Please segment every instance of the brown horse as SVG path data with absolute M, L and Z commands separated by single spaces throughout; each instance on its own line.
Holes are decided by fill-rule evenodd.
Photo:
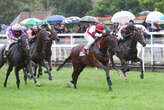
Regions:
M 130 36 L 121 41 L 119 41 L 119 46 L 121 51 L 120 51 L 121 53 L 120 54 L 122 58 L 126 61 L 138 62 L 139 60 L 141 67 L 141 72 L 140 76 L 143 80 L 144 77 L 143 70 L 143 63 L 142 59 L 137 56 L 137 50 L 136 45 L 137 47 L 137 42 L 141 43 L 143 45 L 141 46 L 146 46 L 146 42 L 143 34 L 143 30 L 141 30 L 141 29 L 134 26 L 134 29 L 132 30 L 130 30 Z M 116 70 L 117 71 L 119 71 L 115 66 L 113 59 L 113 57 L 114 53 L 111 57 L 111 61 L 113 66 Z M 128 71 L 123 71 L 123 75 L 124 75 L 126 81 L 128 81 L 128 79 L 126 75 L 126 72 Z
M 110 90 L 112 90 L 112 83 L 110 79 L 109 70 L 109 59 L 113 51 L 119 54 L 120 48 L 119 50 L 117 39 L 116 37 L 110 34 L 106 34 L 105 36 L 100 39 L 100 38 L 93 44 L 89 50 L 89 54 L 85 56 L 79 56 L 80 53 L 84 46 L 85 45 L 80 45 L 73 48 L 72 49 L 70 56 L 57 68 L 57 71 L 64 66 L 64 64 L 70 60 L 72 60 L 73 68 L 72 79 L 71 83 L 73 83 L 74 87 L 75 89 L 76 87 L 77 81 L 79 76 L 82 71 L 87 65 L 90 66 L 101 68 L 103 68 L 106 73 L 106 77 L 108 85 Z

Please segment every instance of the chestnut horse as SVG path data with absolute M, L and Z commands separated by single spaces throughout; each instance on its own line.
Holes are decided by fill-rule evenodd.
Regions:
M 73 83 L 75 89 L 76 87 L 77 81 L 80 74 L 86 66 L 91 66 L 101 68 L 103 68 L 106 73 L 106 77 L 108 86 L 109 86 L 109 90 L 112 90 L 112 84 L 109 73 L 109 59 L 111 56 L 113 52 L 119 54 L 120 50 L 118 44 L 117 38 L 114 36 L 108 33 L 104 35 L 102 36 L 104 37 L 99 38 L 91 47 L 89 50 L 89 51 L 88 55 L 83 56 L 79 56 L 80 52 L 83 50 L 84 46 L 85 45 L 80 45 L 73 48 L 72 49 L 72 50 L 69 57 L 57 68 L 57 71 L 64 66 L 65 63 L 71 60 L 73 65 L 73 68 L 72 79 L 71 83 Z

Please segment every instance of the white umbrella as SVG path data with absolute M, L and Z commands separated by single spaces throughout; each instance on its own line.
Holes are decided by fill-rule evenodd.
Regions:
M 160 17 L 164 16 L 161 12 L 156 11 L 152 11 L 154 12 L 151 12 L 147 15 L 146 20 L 147 23 L 151 23 L 155 22 L 160 24 L 161 22 L 160 21 Z
M 81 18 L 80 22 L 85 22 L 87 23 L 96 22 L 94 23 L 99 22 L 96 17 L 90 16 L 85 16 Z
M 128 11 L 118 11 L 120 12 L 116 12 L 113 16 L 111 20 L 113 23 L 126 23 L 130 21 L 130 20 L 134 20 L 135 18 L 134 14 Z

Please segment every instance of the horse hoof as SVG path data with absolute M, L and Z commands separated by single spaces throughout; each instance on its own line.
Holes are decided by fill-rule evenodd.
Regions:
M 144 79 L 144 76 L 142 75 L 139 76 L 141 77 L 139 78 Z
M 6 84 L 4 84 L 4 88 L 6 88 Z
M 126 77 L 125 80 L 128 84 L 129 82 L 129 81 Z
M 112 87 L 109 87 L 109 91 L 112 91 Z
M 49 77 L 49 80 L 52 80 L 52 77 Z
M 70 82 L 66 84 L 66 88 L 72 88 L 72 86 L 73 88 L 72 83 L 71 84 Z
M 40 83 L 38 82 L 37 82 L 34 84 L 38 87 L 40 87 Z

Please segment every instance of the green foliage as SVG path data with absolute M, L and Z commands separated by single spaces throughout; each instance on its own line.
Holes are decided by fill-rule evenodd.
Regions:
M 58 72 L 53 67 L 53 80 L 51 81 L 48 80 L 48 75 L 44 74 L 38 79 L 42 87 L 35 87 L 35 86 L 32 80 L 28 80 L 28 85 L 24 85 L 23 76 L 22 72 L 19 73 L 21 82 L 20 85 L 20 89 L 16 89 L 16 80 L 14 72 L 11 73 L 8 80 L 8 84 L 6 88 L 2 86 L 5 79 L 7 68 L 3 67 L 0 71 L 0 100 L 1 98 L 0 105 L 0 109 L 3 110 L 163 110 L 164 108 L 164 93 L 163 95 L 164 88 L 163 84 L 164 82 L 163 78 L 164 74 L 147 72 L 145 74 L 145 79 L 140 79 L 139 76 L 140 72 L 130 71 L 128 75 L 130 82 L 126 83 L 122 77 L 118 77 L 115 71 L 110 71 L 111 79 L 113 83 L 113 92 L 108 91 L 108 89 L 104 71 L 100 69 L 96 70 L 95 68 L 86 68 L 81 74 L 78 81 L 77 89 L 71 88 L 66 88 L 66 85 L 71 79 L 72 68 L 64 68 Z
M 87 14 L 88 11 L 92 9 L 91 1 L 89 0 L 54 0 L 52 1 L 51 1 L 55 8 L 53 14 L 61 14 L 65 16 L 77 16 L 81 17 Z
M 92 10 L 88 13 L 95 16 L 107 16 L 112 15 L 118 11 L 125 10 L 130 11 L 134 13 L 137 13 L 141 11 L 139 1 L 135 0 L 128 0 L 130 1 L 126 0 L 109 0 L 107 1 L 108 0 L 104 1 L 98 2 L 97 6 Z
M 118 11 L 124 10 L 129 11 L 135 14 L 136 15 L 140 14 L 138 13 L 142 11 L 148 11 L 146 10 L 152 11 L 156 10 L 159 11 L 164 12 L 164 0 L 105 0 L 103 1 L 98 2 L 97 6 L 92 10 L 89 11 L 89 15 L 90 14 L 94 16 L 107 16 L 112 15 Z

